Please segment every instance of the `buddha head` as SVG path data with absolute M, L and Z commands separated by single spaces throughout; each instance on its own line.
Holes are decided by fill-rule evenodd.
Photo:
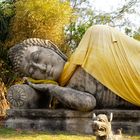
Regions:
M 25 74 L 25 75 L 37 80 L 44 79 L 53 80 L 57 81 L 63 70 L 64 65 L 67 60 L 67 57 L 59 50 L 57 46 L 50 41 L 36 38 L 32 38 L 25 40 L 21 43 L 14 46 L 9 50 L 9 57 L 10 59 L 13 63 L 14 69 L 18 72 Z

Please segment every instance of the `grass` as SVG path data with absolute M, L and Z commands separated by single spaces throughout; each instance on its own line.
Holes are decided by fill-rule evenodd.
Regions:
M 50 133 L 52 132 L 47 132 L 31 131 L 25 131 L 18 129 L 16 130 L 4 128 L 0 128 L 0 140 L 95 140 L 95 137 L 91 135 L 79 135 L 71 134 L 60 132 Z
M 25 131 L 18 129 L 16 130 L 4 128 L 0 128 L 0 140 L 95 140 L 95 137 L 91 135 L 85 135 L 77 134 L 73 134 L 61 132 L 54 132 L 56 133 L 47 132 L 31 131 Z M 130 137 L 130 136 L 128 137 L 132 139 L 133 140 L 140 140 L 140 137 L 135 137 L 137 136 Z

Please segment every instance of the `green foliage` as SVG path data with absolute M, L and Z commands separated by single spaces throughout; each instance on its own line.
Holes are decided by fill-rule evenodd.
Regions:
M 111 19 L 111 15 L 107 14 L 102 14 L 104 15 L 100 14 L 96 16 L 95 15 L 94 21 L 95 19 L 95 24 L 108 24 L 112 22 Z
M 77 17 L 75 21 L 74 22 L 72 18 L 71 20 L 71 24 L 66 28 L 65 33 L 65 45 L 68 46 L 69 46 L 68 53 L 66 50 L 67 55 L 70 55 L 72 51 L 76 50 L 75 49 L 78 45 L 81 39 L 88 27 L 90 27 L 93 23 L 93 10 L 91 10 L 91 6 L 90 6 L 88 1 L 86 0 L 68 0 L 71 2 L 71 6 L 73 7 L 75 14 L 74 12 L 75 17 Z M 88 8 L 85 8 L 86 7 Z
M 132 33 L 132 29 L 127 27 L 125 29 L 125 33 L 130 36 L 131 36 Z
M 14 73 L 11 69 L 10 63 L 7 56 L 7 48 L 5 46 L 5 41 L 8 35 L 9 31 L 9 24 L 10 20 L 14 14 L 14 7 L 12 1 L 8 0 L 6 1 L 0 2 L 0 81 L 3 81 L 6 85 L 10 85 L 14 79 Z
M 139 27 L 138 31 L 135 31 L 133 36 L 135 39 L 140 41 L 140 29 Z
M 71 2 L 71 4 L 75 10 L 75 14 L 78 18 L 77 17 L 77 21 L 72 22 L 66 30 L 66 43 L 72 50 L 72 51 L 77 47 L 85 32 L 89 27 L 95 24 L 107 24 L 111 22 L 111 17 L 110 15 L 106 13 L 106 14 L 97 13 L 96 11 L 92 9 L 91 4 L 90 6 L 89 1 L 85 0 L 70 0 Z
M 4 47 L 0 47 L 0 81 L 2 81 L 7 85 L 5 86 L 9 86 L 15 81 L 16 77 L 15 73 L 14 72 L 12 69 L 12 67 L 8 58 L 7 53 L 8 49 Z
M 0 43 L 3 43 L 5 40 L 8 34 L 9 30 L 9 23 L 11 18 L 14 14 L 14 9 L 13 5 L 11 1 L 3 1 L 5 2 L 0 2 Z
M 15 15 L 11 21 L 10 31 L 10 35 L 8 40 L 7 41 L 7 46 L 12 46 L 17 43 L 20 42 L 25 39 L 35 37 L 52 40 L 52 41 L 58 45 L 63 44 L 64 42 L 64 26 L 68 24 L 69 24 L 73 11 L 71 7 L 70 8 L 70 3 L 66 1 L 62 2 L 58 0 L 19 0 L 15 2 Z
M 86 31 L 91 25 L 90 23 L 88 24 L 84 23 L 77 26 L 76 27 L 76 23 L 71 23 L 71 24 L 67 30 L 66 28 L 66 34 L 67 32 L 66 39 L 67 44 L 72 50 L 72 51 L 76 48 L 81 40 L 82 37 Z
M 121 28 L 128 27 L 130 27 L 125 30 L 128 35 L 132 35 L 132 32 L 128 29 L 131 29 L 130 22 L 131 21 L 128 21 L 126 14 L 131 14 L 135 13 L 135 8 L 133 7 L 137 6 L 138 2 L 137 0 L 126 0 L 124 4 L 120 5 L 117 9 L 111 11 L 113 12 L 108 13 L 97 11 L 89 4 L 89 0 L 70 0 L 72 6 L 75 10 L 75 15 L 78 17 L 76 22 L 72 22 L 70 26 L 67 28 L 66 33 L 66 44 L 72 48 L 72 50 L 76 48 L 78 45 L 83 35 L 88 27 L 95 24 L 106 24 L 112 26 Z

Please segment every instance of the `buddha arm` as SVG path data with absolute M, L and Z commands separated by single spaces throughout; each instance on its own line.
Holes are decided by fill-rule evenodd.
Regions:
M 71 88 L 65 87 L 61 87 L 57 85 L 49 84 L 35 84 L 28 82 L 28 85 L 33 88 L 40 91 L 49 91 L 50 94 L 56 98 L 63 104 L 67 106 L 68 108 L 75 109 L 81 111 L 88 111 L 93 110 L 96 105 L 96 100 L 93 95 L 90 94 L 86 92 L 82 92 Z

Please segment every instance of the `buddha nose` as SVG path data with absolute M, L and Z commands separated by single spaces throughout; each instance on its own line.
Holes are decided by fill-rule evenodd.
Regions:
M 46 71 L 46 65 L 44 64 L 38 64 L 33 62 L 32 64 L 34 67 L 39 69 L 43 71 Z

